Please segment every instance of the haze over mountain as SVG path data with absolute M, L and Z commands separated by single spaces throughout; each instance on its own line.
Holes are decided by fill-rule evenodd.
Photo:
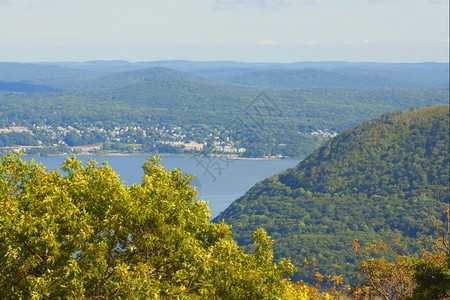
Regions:
M 241 74 L 244 80 L 249 80 L 259 72 L 270 71 L 280 72 L 284 70 L 288 71 L 299 70 L 319 70 L 332 72 L 325 75 L 337 77 L 336 73 L 343 75 L 347 80 L 353 78 L 356 82 L 353 87 L 359 84 L 367 84 L 367 82 L 353 77 L 344 76 L 362 76 L 368 80 L 373 76 L 372 80 L 389 80 L 400 83 L 418 84 L 418 86 L 431 85 L 448 86 L 449 78 L 449 63 L 363 63 L 341 62 L 306 62 L 284 63 L 254 63 L 231 61 L 213 61 L 207 62 L 176 60 L 144 62 L 119 61 L 65 62 L 45 63 L 0 63 L 0 80 L 9 81 L 18 81 L 57 78 L 86 78 L 101 77 L 109 74 L 130 71 L 140 71 L 156 67 L 172 69 L 184 72 L 196 74 L 208 79 L 214 80 L 234 77 Z M 310 79 L 316 80 L 320 73 L 313 78 L 304 78 L 306 82 Z M 291 88 L 300 88 L 304 86 L 300 85 Z M 292 71 L 285 74 L 293 74 Z
M 164 153 L 185 153 L 183 146 L 160 146 L 162 142 L 175 142 L 179 145 L 194 142 L 205 146 L 204 152 L 210 152 L 220 146 L 229 149 L 246 149 L 238 154 L 244 157 L 304 157 L 328 138 L 361 122 L 390 111 L 448 103 L 448 64 L 425 63 L 419 64 L 352 63 L 344 62 L 254 63 L 226 61 L 213 62 L 165 61 L 131 63 L 124 61 L 93 61 L 82 63 L 74 62 L 29 64 L 0 63 L 0 104 L 2 108 L 0 126 L 7 128 L 13 125 L 27 127 L 32 133 L 6 133 L 0 137 L 0 147 L 31 146 L 39 153 L 40 149 L 65 145 L 65 136 L 69 130 L 76 132 L 76 143 L 71 139 L 70 146 L 113 143 L 113 148 L 138 153 L 160 151 Z M 105 134 L 106 129 L 135 127 L 140 133 L 117 137 Z M 66 128 L 58 135 L 41 132 L 37 129 L 48 126 Z M 237 119 L 241 124 L 242 133 L 228 131 Z M 51 150 L 56 153 L 71 151 L 62 146 Z M 96 138 L 87 138 L 94 130 Z M 259 98 L 261 90 L 266 92 L 263 98 Z M 170 133 L 158 132 L 164 128 Z
M 0 91 L 22 92 L 29 93 L 34 93 L 55 92 L 59 91 L 59 90 L 50 86 L 41 85 L 37 84 L 30 84 L 23 82 L 8 82 L 0 81 Z
M 359 88 L 363 86 L 366 88 L 386 88 L 405 87 L 412 86 L 398 81 L 377 76 L 357 75 L 345 75 L 334 72 L 314 69 L 291 70 L 281 69 L 266 70 L 250 72 L 224 78 L 220 79 L 223 83 L 231 86 L 258 89 L 290 89 L 313 88 L 328 88 L 332 87 L 349 88 Z
M 89 90 L 116 89 L 144 82 L 170 80 L 204 82 L 208 81 L 207 80 L 199 76 L 181 71 L 160 67 L 150 67 L 152 68 L 128 71 L 116 72 L 105 75 L 104 76 L 88 78 L 82 78 L 71 80 L 53 80 L 48 82 L 44 81 L 46 84 L 65 90 L 81 90 L 85 89 Z
M 0 80 L 9 82 L 28 81 L 60 78 L 69 79 L 91 77 L 95 75 L 100 75 L 96 72 L 90 72 L 74 68 L 70 68 L 51 64 L 47 65 L 28 63 L 0 62 Z

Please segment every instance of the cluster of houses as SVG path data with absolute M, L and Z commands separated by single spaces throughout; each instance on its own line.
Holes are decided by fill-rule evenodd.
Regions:
M 212 141 L 214 152 L 227 153 L 241 153 L 245 152 L 245 148 L 236 148 L 232 142 L 222 143 L 217 141 L 219 138 L 220 131 L 216 129 L 211 130 L 206 136 L 205 141 L 199 142 L 189 139 L 195 135 L 194 130 L 185 130 L 178 126 L 170 128 L 165 127 L 158 124 L 158 125 L 147 128 L 143 128 L 139 126 L 118 126 L 108 129 L 97 127 L 77 128 L 70 126 L 65 127 L 59 126 L 55 127 L 49 126 L 34 125 L 29 128 L 22 126 L 11 126 L 7 128 L 0 128 L 0 134 L 7 134 L 13 132 L 33 135 L 38 145 L 30 146 L 32 145 L 4 145 L 0 150 L 4 150 L 18 152 L 27 152 L 28 149 L 35 148 L 55 147 L 63 145 L 66 145 L 65 138 L 69 132 L 75 132 L 81 136 L 95 132 L 108 141 L 126 143 L 133 143 L 140 144 L 136 137 L 138 136 L 144 139 L 152 137 L 158 144 L 165 144 L 191 151 L 200 151 L 204 150 L 207 144 Z M 102 149 L 103 143 L 93 143 L 88 145 L 80 145 L 68 147 L 72 151 L 76 151 L 87 152 L 98 151 Z M 44 136 L 49 137 L 52 142 L 45 144 L 39 139 Z

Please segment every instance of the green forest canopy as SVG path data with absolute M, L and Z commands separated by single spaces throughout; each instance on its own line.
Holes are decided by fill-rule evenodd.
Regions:
M 116 173 L 106 164 L 99 166 L 92 160 L 84 166 L 74 158 L 68 158 L 62 166 L 63 175 L 56 170 L 46 171 L 42 165 L 23 161 L 16 155 L 2 156 L 0 169 L 0 299 L 105 299 L 120 298 L 147 299 L 171 298 L 196 299 L 275 299 L 281 297 L 288 282 L 283 279 L 283 275 L 291 273 L 294 268 L 286 259 L 275 265 L 272 261 L 271 241 L 262 229 L 254 232 L 255 254 L 246 254 L 230 236 L 230 227 L 223 223 L 217 224 L 209 223 L 209 213 L 205 202 L 195 200 L 196 190 L 188 186 L 191 177 L 181 175 L 180 170 L 167 171 L 153 158 L 145 162 L 142 183 L 128 187 L 121 183 Z
M 443 105 L 448 103 L 448 64 L 374 64 L 335 62 L 279 64 L 258 64 L 231 62 L 192 62 L 180 61 L 133 63 L 121 61 L 97 61 L 82 63 L 28 64 L 0 63 L 0 129 L 12 126 L 26 126 L 32 133 L 0 134 L 0 147 L 21 146 L 38 146 L 33 153 L 52 153 L 40 148 L 64 144 L 66 136 L 47 136 L 34 126 L 62 127 L 66 130 L 78 131 L 81 136 L 76 146 L 108 142 L 104 149 L 132 149 L 136 145 L 140 152 L 154 153 L 158 143 L 166 140 L 151 130 L 157 126 L 169 128 L 179 127 L 189 136 L 189 140 L 209 144 L 213 142 L 205 137 L 222 133 L 237 119 L 250 129 L 246 135 L 219 137 L 224 140 L 231 139 L 237 148 L 247 148 L 242 156 L 251 157 L 275 156 L 304 158 L 327 139 L 330 133 L 340 132 L 384 113 L 416 107 Z M 122 135 L 116 145 L 109 145 L 113 137 L 102 134 L 93 138 L 91 134 L 93 127 L 99 134 L 104 130 L 127 127 L 139 126 L 148 133 L 143 139 Z M 276 105 L 278 113 L 272 116 L 263 103 L 254 102 L 261 91 L 265 91 L 272 105 Z M 68 149 L 63 147 L 52 150 L 67 153 Z M 248 114 L 249 109 L 261 114 L 256 116 Z M 163 151 L 173 151 L 172 147 L 159 148 Z
M 343 273 L 350 280 L 357 266 L 355 259 L 348 251 L 352 240 L 356 238 L 363 243 L 381 239 L 391 244 L 401 254 L 419 253 L 423 246 L 417 239 L 424 228 L 423 220 L 429 218 L 442 223 L 442 213 L 449 200 L 449 106 L 422 109 L 408 112 L 398 112 L 387 114 L 343 132 L 323 145 L 295 167 L 259 182 L 218 216 L 215 221 L 224 220 L 232 226 L 232 234 L 239 244 L 251 249 L 250 241 L 251 231 L 257 228 L 263 228 L 275 239 L 274 248 L 275 257 L 290 257 L 297 266 L 305 259 L 316 258 L 325 273 Z M 308 280 L 306 272 L 300 272 L 296 278 Z

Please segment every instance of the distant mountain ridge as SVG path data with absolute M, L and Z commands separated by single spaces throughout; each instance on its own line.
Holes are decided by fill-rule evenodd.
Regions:
M 25 93 L 39 93 L 56 92 L 59 90 L 52 87 L 43 85 L 32 84 L 30 84 L 23 82 L 8 82 L 0 81 L 0 91 L 20 92 Z
M 291 257 L 298 266 L 305 259 L 317 258 L 325 274 L 342 273 L 350 277 L 356 267 L 354 259 L 348 250 L 352 240 L 358 238 L 362 243 L 383 240 L 394 245 L 399 253 L 414 253 L 424 246 L 414 240 L 427 224 L 425 220 L 429 217 L 438 220 L 443 217 L 442 212 L 449 200 L 449 106 L 427 108 L 404 113 L 398 112 L 387 114 L 343 132 L 327 142 L 296 166 L 258 183 L 217 217 L 214 221 L 224 220 L 231 225 L 234 236 L 241 245 L 248 246 L 252 229 L 264 227 L 275 240 L 274 249 L 276 257 Z M 302 279 L 309 280 L 303 270 L 297 276 Z M 333 264 L 338 264 L 341 269 L 335 270 Z
M 99 77 L 89 78 L 81 78 L 83 79 L 53 81 L 48 83 L 58 88 L 67 90 L 98 89 L 115 89 L 133 85 L 138 83 L 162 80 L 179 80 L 201 82 L 205 82 L 206 80 L 200 76 L 172 69 L 160 67 L 151 67 L 151 68 L 128 71 L 117 72 Z
M 133 149 L 138 152 L 155 148 L 160 138 L 170 139 L 158 133 L 154 136 L 143 133 L 156 130 L 162 123 L 164 128 L 179 127 L 186 133 L 172 138 L 178 141 L 185 137 L 203 144 L 211 151 L 215 142 L 208 139 L 218 138 L 234 120 L 239 120 L 250 129 L 235 137 L 229 137 L 236 146 L 247 149 L 241 156 L 248 157 L 304 157 L 329 137 L 362 122 L 386 112 L 430 105 L 443 105 L 448 103 L 448 64 L 433 63 L 411 64 L 356 63 L 340 62 L 254 63 L 228 61 L 202 62 L 176 60 L 147 62 L 107 61 L 46 63 L 0 63 L 0 84 L 1 126 L 10 126 L 14 123 L 38 130 L 36 126 L 69 127 L 77 128 L 82 135 L 91 136 L 91 128 L 140 127 L 145 138 L 123 137 L 114 139 L 114 147 L 121 149 Z M 62 139 L 43 136 L 37 132 L 31 137 L 0 136 L 0 145 L 8 146 L 21 145 L 61 145 Z M 268 102 L 254 102 L 261 91 L 265 92 L 270 102 L 277 105 L 283 113 L 279 115 L 263 114 Z M 263 124 L 249 114 L 250 109 L 264 117 Z M 111 140 L 100 131 L 98 141 Z M 95 139 L 87 138 L 82 140 L 88 144 Z M 198 131 L 191 131 L 193 121 Z M 170 150 L 183 152 L 182 148 Z M 221 141 L 223 147 L 227 141 Z
M 449 81 L 449 63 L 380 63 L 360 62 L 356 63 L 348 62 L 310 62 L 276 63 L 265 62 L 257 63 L 230 61 L 195 61 L 173 60 L 166 61 L 132 62 L 118 60 L 114 61 L 62 62 L 46 63 L 14 63 L 0 62 L 0 81 L 16 82 L 21 81 L 35 81 L 59 78 L 70 79 L 90 79 L 115 73 L 137 71 L 158 67 L 162 68 L 171 69 L 196 75 L 215 82 L 221 85 L 221 80 L 228 81 L 237 81 L 241 80 L 250 82 L 246 85 L 254 88 L 258 82 L 253 82 L 259 78 L 265 81 L 264 76 L 266 71 L 277 71 L 279 76 L 289 78 L 293 76 L 291 71 L 310 70 L 332 72 L 332 74 L 323 73 L 325 81 L 333 79 L 338 79 L 337 74 L 341 75 L 344 82 L 328 84 L 327 87 L 356 87 L 344 76 L 350 76 L 360 83 L 360 87 L 367 84 L 378 87 L 392 87 L 393 83 L 408 85 L 408 87 L 416 87 L 433 86 L 448 87 Z M 316 83 L 305 82 L 297 86 L 293 86 L 291 82 L 281 88 L 299 88 L 321 86 Z M 282 74 L 280 70 L 285 70 L 287 74 Z M 261 81 L 256 87 L 263 86 Z M 313 80 L 318 78 L 312 76 Z M 240 85 L 245 85 L 242 81 Z
M 26 63 L 0 62 L 0 81 L 11 82 L 27 81 L 60 78 L 69 79 L 92 77 L 99 74 L 98 73 L 72 68 L 64 67 L 56 65 L 46 65 Z
M 266 90 L 289 89 L 322 88 L 358 88 L 362 87 L 367 88 L 394 88 L 411 87 L 411 85 L 403 82 L 372 75 L 348 75 L 337 73 L 333 71 L 329 71 L 313 69 L 290 70 L 282 69 L 255 71 L 221 79 L 220 82 L 226 85 Z
M 449 87 L 449 72 L 448 65 L 435 63 L 423 63 L 421 64 L 397 64 L 389 65 L 384 67 L 375 65 L 373 69 L 367 68 L 361 68 L 357 66 L 353 67 L 333 69 L 333 71 L 340 74 L 358 76 L 375 76 L 396 81 L 405 83 L 417 87 L 429 85 L 434 86 Z

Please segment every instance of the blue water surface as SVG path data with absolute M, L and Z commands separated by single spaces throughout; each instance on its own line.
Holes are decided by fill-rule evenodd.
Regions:
M 177 167 L 184 173 L 195 175 L 191 185 L 197 188 L 198 192 L 197 198 L 208 201 L 212 218 L 216 216 L 233 202 L 251 188 L 256 183 L 283 170 L 296 166 L 301 161 L 297 159 L 269 160 L 232 160 L 224 158 L 213 157 L 209 158 L 203 157 L 171 156 L 161 156 L 161 164 L 167 169 L 172 170 Z M 145 160 L 150 157 L 141 155 L 119 156 L 84 155 L 76 157 L 84 163 L 90 158 L 100 163 L 107 161 L 114 171 L 119 174 L 120 179 L 127 185 L 132 185 L 134 183 L 141 183 L 143 174 L 142 166 Z M 49 169 L 59 168 L 65 159 L 65 157 L 59 156 L 52 156 L 50 157 L 32 157 L 36 162 L 41 163 Z

